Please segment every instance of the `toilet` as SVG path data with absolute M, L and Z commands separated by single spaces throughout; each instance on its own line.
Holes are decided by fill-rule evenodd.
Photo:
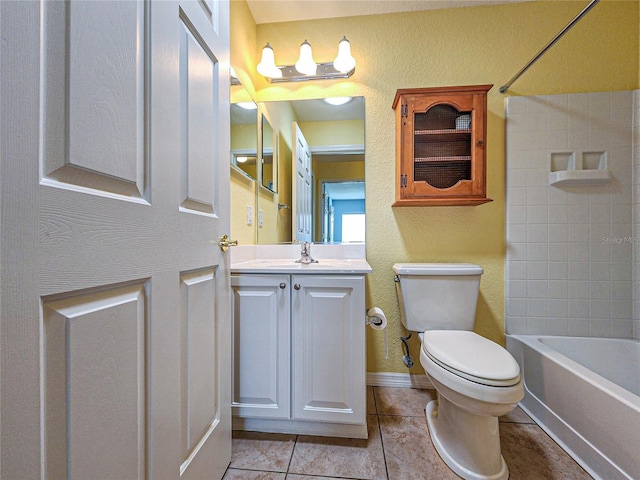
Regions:
M 398 263 L 393 265 L 402 323 L 411 332 L 418 332 L 421 340 L 420 361 L 437 392 L 437 399 L 427 404 L 425 413 L 432 441 L 439 455 L 454 472 L 465 479 L 483 479 L 500 480 L 509 478 L 508 468 L 501 454 L 498 417 L 511 412 L 525 395 L 518 364 L 508 351 L 501 346 L 473 332 L 482 267 L 470 264 Z

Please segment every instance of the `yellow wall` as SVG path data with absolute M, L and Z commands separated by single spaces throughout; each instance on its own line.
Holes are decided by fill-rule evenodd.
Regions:
M 366 100 L 366 172 L 367 258 L 374 270 L 367 278 L 367 306 L 377 305 L 384 309 L 389 319 L 389 359 L 385 360 L 381 332 L 368 331 L 368 372 L 408 372 L 401 361 L 402 353 L 399 336 L 404 333 L 400 322 L 391 266 L 396 262 L 473 262 L 484 268 L 475 330 L 492 339 L 503 343 L 504 321 L 505 196 L 504 95 L 497 90 L 584 7 L 585 1 L 540 1 L 512 4 L 260 25 L 256 27 L 254 66 L 259 60 L 261 47 L 268 41 L 273 46 L 278 64 L 294 64 L 300 43 L 306 38 L 312 44 L 316 61 L 330 61 L 335 56 L 338 42 L 344 34 L 349 38 L 357 64 L 355 73 L 349 80 L 280 84 L 269 84 L 250 70 L 258 101 L 309 98 L 344 95 L 364 95 Z M 395 183 L 394 117 L 391 105 L 397 88 L 483 84 L 494 83 L 488 99 L 487 179 L 488 195 L 495 201 L 478 207 L 411 207 L 393 208 Z M 639 2 L 603 0 L 519 80 L 508 91 L 507 95 L 526 95 L 625 90 L 639 88 Z M 424 373 L 417 361 L 412 373 Z M 418 356 L 418 344 L 413 340 L 413 355 Z
M 363 120 L 333 120 L 335 121 L 300 122 L 300 127 L 309 145 L 313 147 L 325 146 L 348 145 L 364 145 L 365 141 L 365 126 Z
M 251 97 L 255 99 L 255 91 L 249 72 L 256 67 L 254 61 L 256 46 L 256 25 L 246 3 L 247 2 L 235 0 L 230 3 L 231 27 L 231 37 L 230 62 L 244 87 L 248 90 Z M 230 202 L 231 206 L 230 225 L 230 236 L 242 245 L 255 244 L 257 236 L 257 221 L 248 226 L 246 222 L 247 214 L 247 206 L 251 206 L 254 210 L 254 221 L 258 213 L 255 211 L 256 201 L 256 182 L 248 179 L 243 175 L 232 168 L 230 182 Z M 231 92 L 234 99 L 243 94 L 243 89 L 232 87 Z
M 238 241 L 240 245 L 249 245 L 254 244 L 256 240 L 255 221 L 253 225 L 247 225 L 246 221 L 247 217 L 247 205 L 255 209 L 256 182 L 232 167 L 230 182 L 231 182 L 230 197 L 230 202 L 232 206 L 232 213 L 230 217 L 230 226 L 231 238 Z

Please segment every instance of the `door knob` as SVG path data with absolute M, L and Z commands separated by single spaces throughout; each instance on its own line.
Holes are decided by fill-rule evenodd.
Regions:
M 279 286 L 280 289 L 284 289 L 286 288 L 286 284 L 283 282 L 284 283 L 280 283 Z
M 294 284 L 294 289 L 296 290 L 300 290 L 301 286 L 298 284 Z
M 226 252 L 229 248 L 231 246 L 237 246 L 239 241 L 235 240 L 230 240 L 227 234 L 223 234 L 219 239 L 218 245 L 223 252 Z

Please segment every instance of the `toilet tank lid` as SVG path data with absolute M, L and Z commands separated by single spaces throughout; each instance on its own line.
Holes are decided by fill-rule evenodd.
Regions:
M 473 264 L 459 263 L 397 263 L 392 266 L 396 274 L 409 275 L 481 275 L 483 271 L 482 267 Z

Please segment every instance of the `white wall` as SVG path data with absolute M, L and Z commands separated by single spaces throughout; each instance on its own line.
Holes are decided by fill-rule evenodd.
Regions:
M 617 337 L 632 338 L 635 318 L 636 337 L 639 333 L 640 302 L 634 318 L 633 294 L 635 285 L 633 271 L 634 250 L 640 250 L 633 227 L 634 185 L 640 184 L 640 175 L 633 180 L 632 156 L 639 151 L 633 147 L 633 122 L 640 112 L 633 108 L 634 92 L 626 91 L 527 97 L 509 97 L 506 101 L 506 177 L 507 184 L 506 333 Z M 605 152 L 614 179 L 607 185 L 549 186 L 549 171 L 560 168 L 549 159 L 571 154 L 579 159 L 581 151 Z M 635 287 L 636 294 L 640 300 L 640 288 Z

